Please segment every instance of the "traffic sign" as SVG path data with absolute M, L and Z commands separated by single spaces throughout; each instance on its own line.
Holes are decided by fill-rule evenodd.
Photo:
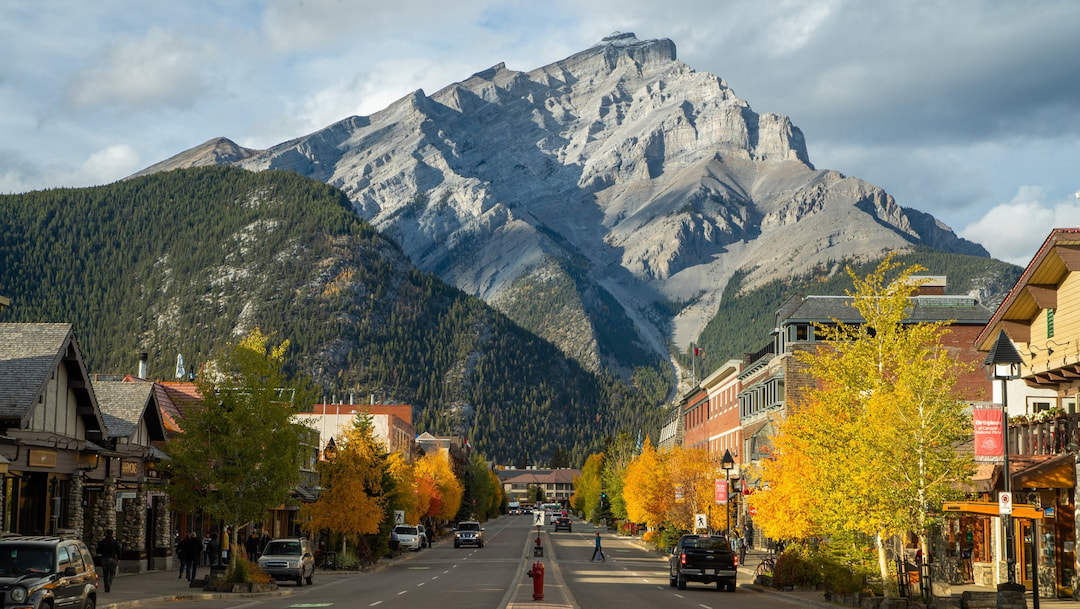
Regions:
M 702 529 L 708 529 L 707 516 L 706 514 L 695 514 L 695 530 Z
M 545 512 L 542 510 L 534 510 L 533 513 L 534 518 L 533 519 L 533 524 L 536 526 L 541 526 L 544 524 L 544 520 Z
M 998 499 L 999 515 L 1010 515 L 1012 512 L 1011 493 L 1007 492 L 999 492 Z
M 400 525 L 405 524 L 405 510 L 395 510 L 394 517 L 394 521 L 396 525 Z

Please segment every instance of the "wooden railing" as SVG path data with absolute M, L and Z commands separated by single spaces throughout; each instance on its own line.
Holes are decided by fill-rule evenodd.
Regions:
M 1010 423 L 1009 431 L 1010 453 L 1020 455 L 1053 455 L 1076 452 L 1080 443 L 1080 413 L 1063 415 L 1042 421 L 1036 421 L 1024 423 Z

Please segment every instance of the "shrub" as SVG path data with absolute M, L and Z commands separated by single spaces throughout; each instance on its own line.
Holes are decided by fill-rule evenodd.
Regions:
M 810 587 L 819 585 L 821 581 L 821 573 L 807 552 L 795 547 L 789 547 L 777 558 L 773 574 L 774 586 L 779 587 L 797 586 Z

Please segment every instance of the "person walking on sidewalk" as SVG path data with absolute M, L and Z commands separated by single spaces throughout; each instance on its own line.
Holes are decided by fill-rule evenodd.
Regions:
M 195 580 L 202 550 L 202 545 L 196 533 L 192 532 L 187 539 L 181 542 L 180 546 L 181 566 L 182 572 L 181 577 L 186 577 L 189 582 Z
M 601 545 L 601 539 L 600 534 L 598 531 L 595 536 L 594 552 L 590 561 L 591 562 L 595 560 L 598 553 L 602 562 L 606 562 Z
M 117 540 L 113 537 L 113 530 L 109 529 L 105 531 L 105 536 L 97 545 L 96 550 L 101 560 L 104 589 L 106 593 L 110 592 L 112 583 L 116 574 L 118 559 L 122 550 L 120 545 Z

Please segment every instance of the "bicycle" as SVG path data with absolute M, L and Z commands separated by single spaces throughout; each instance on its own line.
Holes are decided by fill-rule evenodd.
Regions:
M 755 576 L 766 575 L 772 575 L 775 567 L 775 558 L 771 556 L 765 556 L 760 561 L 755 570 Z

